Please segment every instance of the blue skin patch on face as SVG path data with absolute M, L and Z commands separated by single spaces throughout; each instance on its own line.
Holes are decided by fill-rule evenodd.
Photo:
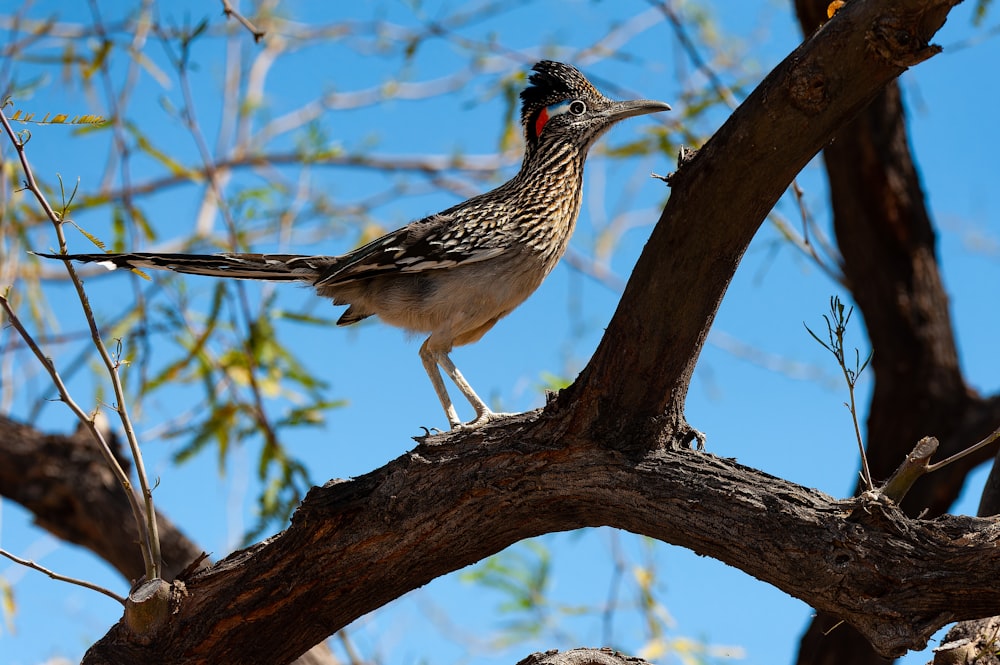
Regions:
M 535 136 L 539 136 L 549 120 L 554 117 L 562 114 L 568 112 L 571 104 L 571 100 L 566 100 L 548 106 L 542 109 L 537 118 L 535 128 Z

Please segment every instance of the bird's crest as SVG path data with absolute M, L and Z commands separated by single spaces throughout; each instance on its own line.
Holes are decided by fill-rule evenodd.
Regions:
M 575 67 L 554 61 L 545 60 L 539 62 L 532 67 L 533 72 L 529 78 L 529 86 L 522 91 L 520 96 L 522 101 L 521 121 L 532 138 L 536 135 L 536 121 L 540 113 L 550 106 L 567 100 L 600 98 L 604 97 Z

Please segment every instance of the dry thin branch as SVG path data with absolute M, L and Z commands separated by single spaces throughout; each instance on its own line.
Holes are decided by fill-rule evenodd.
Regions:
M 1000 428 L 998 428 L 987 437 L 975 444 L 941 461 L 931 464 L 927 466 L 927 472 L 932 472 L 944 467 L 991 444 L 1000 437 Z
M 260 30 L 250 21 L 239 12 L 233 8 L 229 0 L 222 0 L 223 12 L 226 17 L 235 19 L 251 33 L 255 42 L 259 43 L 264 37 L 266 33 Z
M 933 437 L 923 437 L 879 490 L 898 504 L 915 482 L 924 475 L 933 472 L 976 452 L 1000 439 L 1000 427 L 977 443 L 941 461 L 931 464 L 930 459 L 940 446 L 937 438 Z
M 43 573 L 55 580 L 72 584 L 96 591 L 105 595 L 115 600 L 124 606 L 126 601 L 124 597 L 120 596 L 112 591 L 99 585 L 79 579 L 59 574 L 31 560 L 19 557 L 1 548 L 0 549 L 0 555 L 1 555 L 21 565 Z
M 6 296 L 0 293 L 0 305 L 6 313 L 8 320 L 48 373 L 62 400 L 94 438 L 107 464 L 126 493 L 140 534 L 144 534 L 144 523 L 143 510 L 136 496 L 128 475 L 119 463 L 104 435 L 102 429 L 97 426 L 95 418 L 87 414 L 71 397 L 51 358 L 47 357 L 23 325 L 11 306 Z M 148 573 L 150 553 L 145 548 L 140 546 Z
M 140 546 L 146 566 L 147 579 L 158 578 L 160 574 L 161 556 L 151 489 L 149 485 L 138 443 L 126 404 L 126 399 L 118 370 L 119 364 L 111 355 L 103 341 L 82 282 L 78 277 L 71 263 L 65 263 L 79 299 L 91 332 L 92 340 L 100 355 L 111 380 L 116 401 L 115 409 L 119 415 L 130 449 L 143 497 L 145 512 L 139 511 L 135 517 L 146 525 L 139 530 L 143 536 Z M 54 227 L 59 243 L 60 252 L 65 253 L 67 247 L 62 225 L 65 217 L 66 207 L 61 213 L 56 213 L 49 203 L 38 185 L 28 161 L 24 147 L 26 140 L 18 136 L 13 130 L 2 107 L 0 107 L 0 121 L 17 153 L 25 176 L 27 189 L 32 193 Z M 77 406 L 76 415 L 91 431 L 100 445 L 104 441 L 93 421 Z M 35 352 L 54 380 L 58 376 L 52 363 L 35 347 Z M 115 471 L 127 492 L 131 493 L 131 483 L 120 467 Z M 3 305 L 12 319 L 17 319 L 4 296 Z M 64 384 L 60 389 L 60 393 L 68 397 Z M 22 336 L 26 336 L 23 326 L 19 330 Z

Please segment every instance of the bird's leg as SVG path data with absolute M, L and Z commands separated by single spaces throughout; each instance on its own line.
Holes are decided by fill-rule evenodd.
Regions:
M 487 417 L 493 413 L 486 404 L 477 394 L 451 360 L 449 356 L 446 352 L 442 352 L 437 355 L 437 362 L 474 408 L 476 416 L 471 423 L 476 423 L 485 416 Z
M 495 419 L 513 414 L 493 412 L 477 394 L 451 360 L 447 352 L 439 352 L 437 356 L 438 363 L 474 408 L 476 415 L 472 421 L 461 425 L 461 429 L 471 429 L 479 427 Z
M 438 367 L 438 354 L 428 348 L 429 338 L 421 346 L 419 352 L 421 360 L 448 419 L 450 427 L 454 429 L 462 424 L 449 396 Z

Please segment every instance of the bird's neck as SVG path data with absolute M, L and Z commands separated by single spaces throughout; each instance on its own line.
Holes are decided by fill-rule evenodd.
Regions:
M 521 168 L 514 180 L 519 180 L 520 186 L 530 189 L 539 188 L 549 190 L 577 190 L 581 187 L 584 161 L 587 152 L 571 142 L 546 142 L 527 145 Z
M 545 274 L 554 266 L 565 250 L 574 229 L 581 205 L 583 167 L 585 156 L 574 144 L 564 143 L 528 147 L 520 172 L 507 184 L 519 215 L 514 218 L 516 229 L 512 232 L 520 236 L 520 241 L 533 252 L 543 257 L 546 265 Z

